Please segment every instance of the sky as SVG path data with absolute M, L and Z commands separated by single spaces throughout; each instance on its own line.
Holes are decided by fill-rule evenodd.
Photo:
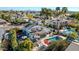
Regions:
M 17 11 L 22 10 L 27 10 L 36 11 L 40 11 L 42 7 L 0 7 L 0 10 L 19 10 Z M 67 7 L 69 11 L 79 11 L 79 7 Z M 51 8 L 49 9 L 55 10 L 56 7 L 47 7 L 45 8 Z

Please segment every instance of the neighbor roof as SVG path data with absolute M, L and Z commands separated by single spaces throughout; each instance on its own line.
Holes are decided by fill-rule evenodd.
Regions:
M 1 19 L 0 18 L 0 22 L 7 22 L 5 20 Z
M 75 42 L 72 42 L 65 51 L 79 51 L 79 43 Z

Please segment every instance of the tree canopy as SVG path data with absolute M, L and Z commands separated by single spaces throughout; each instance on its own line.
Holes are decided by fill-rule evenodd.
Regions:
M 42 7 L 40 14 L 41 15 L 45 16 L 46 19 L 47 17 L 47 19 L 51 17 L 52 15 L 52 10 L 51 9 L 43 8 Z
M 27 38 L 18 46 L 18 50 L 21 51 L 31 51 L 33 47 L 33 42 L 28 38 Z
M 67 7 L 63 7 L 62 10 L 63 13 L 67 13 L 68 10 Z
M 16 31 L 13 29 L 11 29 L 10 32 L 10 36 L 9 37 L 11 41 L 11 45 L 13 50 L 17 50 L 16 49 L 18 46 L 18 44 L 16 36 Z
M 60 9 L 60 7 L 56 7 L 56 11 L 59 11 Z

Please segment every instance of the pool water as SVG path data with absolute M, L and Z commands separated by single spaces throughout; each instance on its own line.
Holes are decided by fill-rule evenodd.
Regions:
M 72 29 L 64 29 L 64 31 L 62 33 L 65 35 L 69 35 L 73 32 L 75 32 L 75 29 L 71 28 Z
M 50 37 L 49 40 L 53 41 L 57 41 L 63 39 L 61 37 L 57 36 L 52 36 L 54 37 Z

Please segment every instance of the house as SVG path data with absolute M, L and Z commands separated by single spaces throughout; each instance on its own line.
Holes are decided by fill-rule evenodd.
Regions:
M 79 41 L 78 43 L 76 42 L 72 42 L 65 51 L 79 51 Z
M 6 24 L 8 22 L 4 21 L 6 20 L 0 19 L 0 26 L 2 24 Z
M 27 17 L 25 13 L 22 15 L 22 19 L 27 22 L 29 22 L 29 18 Z
M 49 33 L 50 31 L 51 30 L 47 28 L 42 26 L 36 25 L 38 26 L 34 26 L 30 25 L 32 26 L 26 27 L 24 28 L 23 31 L 27 37 L 31 38 L 30 39 L 35 41 L 36 39 L 40 39 L 42 37 L 46 35 L 46 33 Z
M 45 23 L 46 24 L 53 26 L 56 26 L 58 28 L 61 26 L 67 25 L 68 24 L 68 20 L 67 20 L 63 18 L 54 18 L 51 20 L 46 20 Z
M 0 19 L 0 27 L 3 27 L 8 25 L 11 24 L 6 21 L 2 19 Z

